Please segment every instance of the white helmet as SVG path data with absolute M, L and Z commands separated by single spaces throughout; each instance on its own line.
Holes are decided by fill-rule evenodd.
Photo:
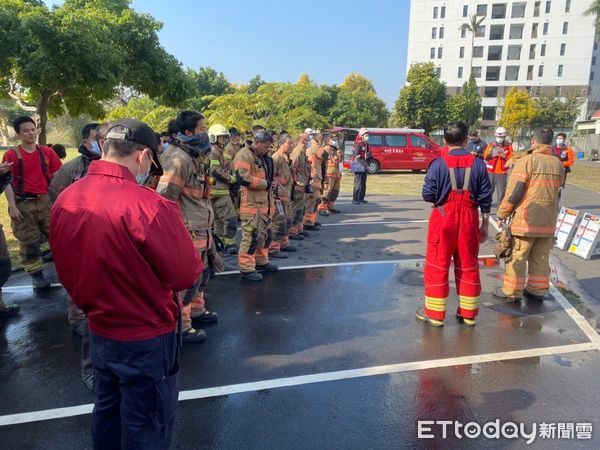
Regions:
M 307 134 L 310 135 L 314 134 L 314 130 L 313 132 L 312 128 L 307 128 L 303 131 Z
M 507 130 L 503 127 L 498 127 L 495 132 L 495 136 L 500 137 L 506 137 L 507 133 Z
M 369 133 L 368 129 L 366 128 L 361 128 L 359 131 L 359 136 L 361 137 L 365 134 Z
M 230 134 L 227 128 L 221 124 L 216 124 L 212 126 L 208 129 L 208 133 L 209 139 L 212 144 L 216 144 L 218 136 L 225 136 L 230 137 Z

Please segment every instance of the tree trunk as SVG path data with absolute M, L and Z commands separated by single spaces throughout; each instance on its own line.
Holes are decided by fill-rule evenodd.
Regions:
M 469 78 L 472 73 L 473 67 L 473 63 L 474 45 L 474 35 L 475 31 L 474 30 L 471 34 L 471 46 L 470 61 L 470 65 Z
M 38 139 L 38 144 L 45 145 L 47 142 L 47 134 L 46 130 L 48 117 L 48 110 L 50 95 L 47 91 L 43 91 L 41 95 L 37 106 L 36 119 L 39 134 Z

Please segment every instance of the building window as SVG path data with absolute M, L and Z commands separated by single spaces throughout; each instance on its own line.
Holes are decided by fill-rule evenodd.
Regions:
M 560 56 L 565 56 L 566 50 L 566 44 L 564 43 L 562 43 L 560 49 Z
M 542 56 L 542 57 L 546 55 L 546 44 L 542 44 L 540 50 L 540 56 Z
M 560 97 L 561 95 L 561 86 L 556 86 L 555 89 L 555 95 L 556 97 Z
M 597 50 L 598 48 L 598 42 L 594 42 L 594 50 Z
M 494 19 L 504 19 L 506 16 L 506 4 L 493 4 L 492 7 L 492 13 L 491 18 Z
M 445 6 L 442 6 L 440 10 L 440 18 L 445 18 L 446 8 Z
M 596 56 L 593 56 L 592 59 L 592 65 L 596 65 Z
M 533 65 L 529 65 L 528 67 L 527 74 L 527 80 L 533 80 L 533 75 L 534 67 Z
M 444 37 L 444 27 L 440 27 L 439 32 L 439 39 L 443 39 Z
M 495 121 L 496 119 L 496 107 L 484 107 L 482 108 L 483 112 L 483 117 L 482 115 L 483 120 L 490 121 Z
M 590 72 L 590 81 L 593 81 L 594 79 L 594 72 Z
M 506 66 L 505 80 L 510 81 L 514 81 L 518 80 L 518 78 L 520 66 Z
M 441 67 L 437 67 L 436 70 L 436 76 L 439 78 L 441 78 Z
M 566 0 L 565 8 L 565 12 L 568 13 L 570 12 L 571 6 L 571 0 Z
M 431 48 L 430 51 L 430 59 L 434 59 L 435 58 L 435 54 L 436 50 L 435 48 Z
M 540 15 L 540 6 L 541 2 L 539 1 L 535 1 L 534 6 L 534 12 L 533 16 L 535 17 L 539 17 Z
M 461 38 L 465 38 L 466 36 L 466 30 L 465 28 L 461 28 Z
M 488 86 L 484 88 L 484 97 L 489 98 L 493 98 L 498 97 L 498 87 L 492 87 Z
M 438 8 L 437 6 L 433 8 L 433 18 L 436 19 L 438 18 Z
M 463 67 L 458 67 L 458 77 L 460 80 L 463 76 Z
M 488 61 L 498 61 L 502 59 L 502 46 L 490 46 L 488 49 Z
M 531 44 L 530 46 L 529 55 L 529 59 L 535 59 L 536 48 L 536 44 Z
M 476 12 L 476 16 L 486 16 L 487 14 L 487 4 L 478 4 L 477 7 Z
M 473 48 L 473 58 L 479 58 L 483 57 L 484 47 L 482 46 L 476 46 L 474 47 Z
M 546 1 L 545 8 L 545 13 L 548 14 L 551 12 L 551 1 Z
M 512 24 L 510 25 L 509 34 L 509 39 L 522 39 L 524 26 L 523 24 Z
M 468 17 L 468 5 L 464 5 L 463 8 L 463 17 Z
M 523 18 L 525 17 L 526 7 L 526 2 L 516 2 L 512 4 L 512 9 L 511 18 Z
M 545 24 L 544 22 L 543 29 L 543 35 L 547 35 L 548 33 L 549 25 L 550 24 L 546 22 Z
M 438 60 L 439 59 L 441 59 L 443 54 L 443 48 L 441 47 L 439 47 L 437 53 Z
M 490 35 L 489 39 L 492 40 L 502 40 L 504 37 L 504 25 L 494 25 L 490 26 Z
M 478 66 L 474 66 L 473 68 L 472 66 L 472 72 L 475 78 L 481 78 L 482 74 L 482 67 Z
M 499 81 L 500 79 L 500 66 L 488 66 L 486 70 L 486 81 Z
M 538 23 L 533 23 L 532 25 L 531 38 L 537 38 L 538 36 Z
M 485 25 L 481 25 L 479 26 L 478 26 L 475 33 L 475 37 L 479 37 L 483 38 L 485 37 L 486 29 Z
M 464 46 L 462 47 L 460 47 L 459 52 L 459 58 L 464 58 L 464 54 L 465 48 Z
M 538 97 L 540 96 L 542 91 L 542 88 L 539 84 L 536 88 L 536 96 Z
M 520 60 L 521 48 L 523 47 L 520 45 L 510 45 L 512 46 L 508 46 L 507 55 L 507 59 L 510 60 Z
M 431 37 L 432 39 L 436 39 L 437 37 L 437 27 L 433 27 L 432 30 Z
M 545 66 L 541 65 L 538 68 L 538 77 L 543 77 L 544 67 Z
M 558 66 L 558 70 L 557 75 L 558 77 L 562 77 L 563 75 L 564 66 L 562 64 Z
M 564 22 L 563 25 L 563 29 L 562 33 L 563 35 L 568 33 L 568 24 L 569 24 L 568 22 Z

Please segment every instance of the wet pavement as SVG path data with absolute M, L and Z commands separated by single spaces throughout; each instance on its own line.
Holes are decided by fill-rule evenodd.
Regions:
M 184 346 L 181 364 L 182 395 L 189 400 L 180 401 L 173 448 L 448 448 L 524 448 L 525 439 L 457 439 L 452 432 L 446 441 L 436 429 L 436 439 L 418 439 L 417 420 L 454 420 L 463 422 L 524 422 L 529 430 L 533 423 L 592 423 L 592 439 L 536 439 L 531 448 L 600 448 L 598 417 L 600 354 L 588 335 L 553 296 L 544 301 L 513 304 L 491 297 L 490 290 L 499 284 L 502 269 L 489 259 L 481 259 L 484 290 L 477 327 L 467 329 L 453 317 L 457 300 L 451 297 L 445 326 L 438 330 L 416 320 L 413 315 L 422 297 L 422 239 L 427 211 L 415 202 L 414 211 L 390 211 L 411 208 L 408 202 L 393 202 L 388 198 L 377 204 L 345 207 L 347 214 L 322 220 L 327 226 L 300 244 L 302 251 L 280 264 L 290 269 L 267 275 L 263 283 L 244 282 L 236 273 L 211 279 L 206 297 L 209 308 L 220 312 L 220 323 L 206 328 L 209 338 L 206 343 Z M 22 315 L 0 324 L 0 448 L 53 449 L 90 449 L 89 414 L 32 422 L 33 415 L 18 425 L 3 425 L 8 415 L 91 404 L 92 396 L 79 379 L 79 339 L 67 327 L 65 292 L 60 288 L 33 294 L 24 275 L 16 275 L 5 292 L 5 300 L 22 305 Z M 328 267 L 300 268 L 305 264 L 334 264 Z M 362 221 L 402 223 L 358 225 Z M 365 248 L 356 245 L 364 240 Z

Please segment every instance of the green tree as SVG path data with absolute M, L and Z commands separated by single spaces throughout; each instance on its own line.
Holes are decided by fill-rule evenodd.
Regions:
M 358 91 L 369 92 L 376 95 L 376 92 L 373 85 L 371 81 L 366 78 L 361 74 L 351 73 L 346 76 L 344 80 L 340 86 L 341 89 L 346 89 L 350 91 Z
M 230 93 L 232 93 L 234 89 L 222 72 L 218 72 L 214 69 L 210 67 L 201 67 L 198 71 L 188 69 L 187 74 L 192 79 L 194 86 L 197 91 L 196 95 L 201 97 L 208 96 L 218 96 Z
M 67 0 L 59 7 L 48 8 L 43 2 L 20 0 L 0 0 L 0 28 L 11 27 L 1 31 L 0 60 L 0 91 L 11 97 L 23 108 L 35 110 L 40 131 L 39 142 L 45 143 L 48 116 L 58 116 L 67 112 L 72 115 L 89 114 L 97 118 L 104 115 L 102 101 L 113 98 L 118 86 L 126 86 L 157 99 L 168 105 L 181 104 L 192 92 L 191 82 L 176 59 L 160 46 L 157 33 L 163 25 L 147 14 L 139 13 L 130 8 L 130 0 Z
M 178 111 L 174 108 L 161 105 L 156 101 L 146 96 L 132 98 L 126 105 L 119 106 L 111 111 L 104 119 L 110 121 L 126 118 L 133 118 L 145 122 L 157 132 L 166 131 L 169 121 L 176 117 Z
M 536 117 L 536 110 L 534 101 L 531 96 L 527 91 L 518 89 L 513 87 L 506 96 L 499 124 L 507 129 L 508 133 L 515 138 L 520 135 L 523 130 L 530 127 Z
M 596 35 L 597 39 L 600 39 L 600 0 L 593 0 L 589 7 L 584 13 L 584 15 L 589 16 L 595 16 L 595 23 Z
M 459 94 L 450 96 L 447 102 L 447 117 L 448 121 L 460 120 L 466 123 L 469 127 L 473 127 L 477 123 L 481 116 L 481 109 L 482 101 L 478 91 L 477 83 L 473 74 L 471 74 L 468 81 L 464 83 L 461 91 Z
M 260 75 L 256 75 L 255 77 L 250 80 L 247 86 L 247 89 L 248 93 L 252 94 L 256 92 L 260 87 L 266 83 L 262 78 Z
M 400 90 L 400 93 L 395 105 L 395 119 L 398 125 L 417 128 L 422 128 L 428 133 L 443 126 L 446 120 L 446 104 L 447 98 L 446 85 L 438 79 L 434 63 L 413 63 L 409 69 L 406 80 L 408 84 Z
M 336 102 L 330 112 L 329 116 L 331 124 L 348 127 L 381 127 L 386 125 L 388 118 L 388 113 L 385 103 L 372 92 L 360 90 L 353 90 L 341 88 L 337 97 Z
M 572 94 L 568 95 L 564 98 L 560 98 L 553 95 L 542 94 L 533 100 L 536 112 L 536 116 L 532 124 L 533 126 L 538 127 L 563 128 L 572 126 L 579 114 L 582 103 L 582 99 L 576 94 Z
M 472 74 L 473 63 L 474 45 L 474 41 L 475 35 L 478 29 L 481 25 L 484 20 L 485 20 L 485 16 L 478 16 L 475 14 L 470 14 L 468 22 L 462 24 L 460 29 L 470 33 L 471 37 L 471 48 L 470 57 L 469 74 Z

